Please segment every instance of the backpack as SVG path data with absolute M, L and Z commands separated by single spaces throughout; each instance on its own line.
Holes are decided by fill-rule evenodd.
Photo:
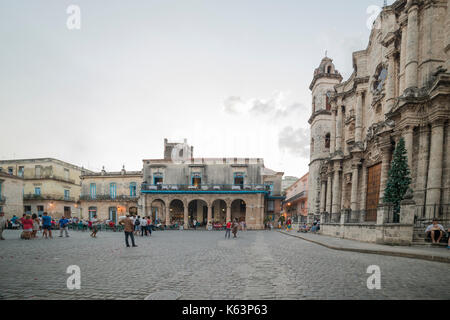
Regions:
M 135 226 L 139 226 L 140 224 L 140 219 L 136 219 L 135 224 Z

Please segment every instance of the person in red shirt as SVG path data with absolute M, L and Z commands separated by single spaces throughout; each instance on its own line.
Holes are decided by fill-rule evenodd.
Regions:
M 22 218 L 23 234 L 23 238 L 29 240 L 33 231 L 33 220 L 32 220 L 30 215 L 26 215 L 25 218 Z
M 225 240 L 228 236 L 228 239 L 230 239 L 231 232 L 231 228 L 232 224 L 231 221 L 228 221 L 226 225 L 226 227 Z

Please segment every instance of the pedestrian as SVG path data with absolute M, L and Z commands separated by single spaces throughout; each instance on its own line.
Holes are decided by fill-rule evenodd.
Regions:
M 63 237 L 63 232 L 65 232 L 65 236 L 68 237 L 69 237 L 68 232 L 68 228 L 69 220 L 66 218 L 64 217 L 59 220 L 60 232 L 60 236 L 58 237 Z
M 239 226 L 239 222 L 238 224 L 237 219 L 235 219 L 232 225 L 232 232 L 234 236 L 233 238 L 237 238 L 237 234 Z
M 48 238 L 48 237 L 52 238 L 52 234 L 51 225 L 52 220 L 51 216 L 49 216 L 47 212 L 44 212 L 43 215 L 42 220 L 43 238 L 49 239 Z
M 147 222 L 148 224 L 146 217 L 142 217 L 140 220 L 141 234 L 142 238 L 144 235 L 144 233 L 147 237 Z
M 34 214 L 32 215 L 33 225 L 33 229 L 31 237 L 34 238 L 36 238 L 37 232 L 39 231 L 40 227 L 40 221 L 36 214 Z
M 22 220 L 22 225 L 23 229 L 22 238 L 27 240 L 31 239 L 32 234 L 33 230 L 33 221 L 31 217 L 31 215 L 27 214 Z
M 126 218 L 118 222 L 118 223 L 124 226 L 125 239 L 126 247 L 130 247 L 129 243 L 128 238 L 131 238 L 133 248 L 138 246 L 135 244 L 134 233 L 135 225 L 132 218 L 131 219 L 130 215 L 127 215 Z
M 195 218 L 193 221 L 193 227 L 195 231 L 197 227 L 197 221 Z
M 138 217 L 134 219 L 134 234 L 137 235 L 138 235 L 138 234 L 140 230 L 140 216 L 136 216 Z
M 94 214 L 90 221 L 91 225 L 91 231 L 92 231 L 90 236 L 94 238 L 96 238 L 96 237 L 98 230 L 98 222 L 96 214 L 95 216 Z
M 150 217 L 147 217 L 147 230 L 150 236 L 151 236 L 152 232 L 152 222 Z
M 228 221 L 226 225 L 226 227 L 225 240 L 228 236 L 228 239 L 230 239 L 231 229 L 232 225 L 231 221 Z
M 3 237 L 3 230 L 7 228 L 7 220 L 5 216 L 3 211 L 1 211 L 0 214 L 0 240 L 6 240 Z

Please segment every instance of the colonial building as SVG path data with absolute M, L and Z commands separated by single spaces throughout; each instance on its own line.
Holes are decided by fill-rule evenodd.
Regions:
M 308 183 L 309 173 L 307 173 L 288 188 L 287 187 L 285 198 L 283 202 L 283 212 L 286 219 L 291 218 L 294 223 L 306 222 L 308 214 L 308 189 L 309 181 Z
M 41 214 L 45 211 L 55 217 L 79 215 L 78 199 L 80 195 L 81 185 L 80 175 L 84 172 L 89 172 L 89 171 L 69 163 L 51 158 L 42 158 L 38 159 L 6 160 L 0 161 L 0 171 L 23 178 L 24 185 L 19 194 L 23 199 L 23 212 Z
M 358 233 L 366 236 L 361 240 L 383 242 L 382 238 L 388 235 L 376 228 L 387 228 L 386 223 L 401 222 L 408 226 L 419 220 L 426 220 L 437 217 L 448 223 L 450 196 L 450 61 L 450 0 L 398 0 L 383 9 L 376 21 L 366 49 L 352 54 L 354 70 L 350 78 L 343 82 L 331 59 L 325 58 L 316 70 L 310 88 L 313 94 L 313 113 L 310 120 L 311 128 L 311 153 L 309 195 L 309 216 L 321 214 L 325 223 L 322 229 L 324 233 L 355 238 L 361 237 L 346 223 L 359 223 L 368 227 Z M 406 214 L 397 221 L 391 216 L 381 214 L 379 205 L 383 203 L 383 197 L 394 148 L 400 137 L 405 139 L 412 179 L 414 214 L 406 221 Z
M 290 176 L 284 176 L 282 182 L 282 194 L 284 195 L 286 194 L 286 190 L 296 182 L 297 182 L 299 178 L 298 177 Z
M 7 219 L 10 219 L 13 215 L 20 216 L 23 214 L 23 189 L 24 187 L 23 178 L 13 175 L 2 172 L 0 172 L 0 212 L 4 212 Z
M 149 159 L 143 160 L 143 176 L 144 182 L 142 186 L 140 203 L 144 209 L 144 215 L 149 215 L 167 225 L 177 223 L 188 229 L 195 220 L 204 225 L 216 223 L 223 223 L 232 219 L 245 220 L 249 229 L 262 229 L 265 215 L 279 214 L 281 199 L 281 182 L 283 173 L 270 170 L 264 167 L 263 159 L 219 158 L 194 158 L 191 147 L 186 142 L 179 144 L 169 144 L 166 139 L 165 144 L 164 159 Z
M 81 211 L 80 218 L 92 218 L 95 214 L 99 220 L 111 220 L 117 223 L 119 217 L 129 213 L 134 214 L 139 214 L 138 205 L 138 201 L 140 193 L 140 186 L 142 182 L 142 171 L 126 171 L 124 167 L 120 172 L 108 172 L 103 169 L 100 173 L 86 173 L 81 176 L 82 188 L 81 186 L 80 207 Z

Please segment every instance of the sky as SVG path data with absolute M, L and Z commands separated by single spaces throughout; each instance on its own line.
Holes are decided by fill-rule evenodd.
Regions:
M 311 93 L 309 88 L 314 72 L 326 52 L 346 80 L 352 73 L 352 52 L 366 49 L 370 32 L 368 21 L 374 17 L 373 6 L 382 6 L 383 0 L 319 0 L 313 1 L 291 0 L 103 0 L 0 0 L 0 159 L 14 159 L 52 157 L 94 170 L 119 171 L 124 164 L 127 170 L 142 170 L 142 159 L 162 158 L 164 138 L 181 142 L 185 139 L 194 147 L 194 157 L 235 157 L 264 158 L 266 167 L 300 178 L 309 170 L 309 120 L 311 109 Z M 79 16 L 69 9 L 72 4 L 79 8 Z M 73 25 L 79 21 L 79 29 L 67 27 Z

